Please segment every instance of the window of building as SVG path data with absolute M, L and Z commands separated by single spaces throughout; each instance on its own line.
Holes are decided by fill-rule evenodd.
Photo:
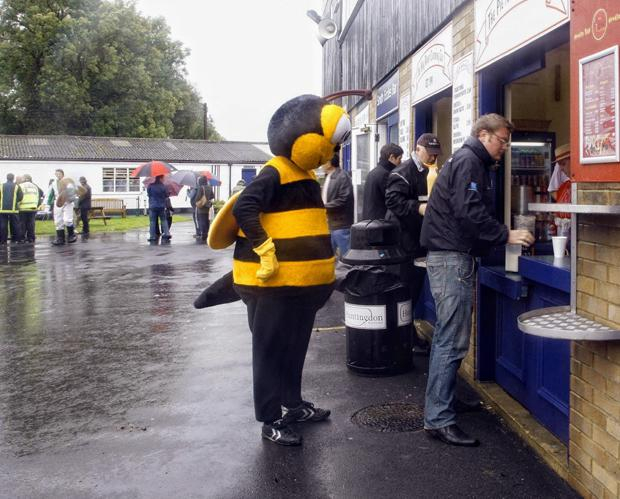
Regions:
M 134 170 L 134 168 L 121 168 L 109 167 L 107 168 L 103 168 L 103 183 L 102 187 L 104 192 L 140 192 L 140 178 L 131 178 L 131 174 Z

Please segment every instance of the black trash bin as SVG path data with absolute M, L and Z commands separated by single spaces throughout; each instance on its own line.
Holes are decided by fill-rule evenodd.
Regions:
M 412 307 L 409 287 L 401 282 L 400 265 L 410 258 L 399 245 L 400 227 L 383 220 L 371 220 L 357 223 L 351 227 L 351 248 L 342 258 L 342 262 L 351 266 L 340 286 L 345 295 L 345 314 L 347 357 L 347 367 L 357 374 L 373 376 L 390 375 L 406 372 L 412 368 Z

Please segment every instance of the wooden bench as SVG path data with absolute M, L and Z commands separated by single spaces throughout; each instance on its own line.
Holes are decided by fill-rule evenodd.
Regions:
M 91 206 L 88 215 L 89 220 L 102 220 L 107 227 L 107 222 L 111 217 L 107 215 L 104 208 L 100 206 Z M 81 221 L 79 209 L 75 209 L 74 224 L 77 230 L 81 223 Z
M 102 208 L 104 212 L 103 214 L 99 213 L 98 216 L 108 216 L 112 214 L 119 214 L 122 218 L 126 218 L 127 213 L 125 204 L 122 199 L 114 198 L 93 198 L 91 201 L 93 207 L 98 207 Z

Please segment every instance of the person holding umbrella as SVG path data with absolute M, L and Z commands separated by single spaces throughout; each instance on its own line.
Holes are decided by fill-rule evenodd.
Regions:
M 202 244 L 206 243 L 210 223 L 209 218 L 209 212 L 214 198 L 214 194 L 206 176 L 200 176 L 198 180 L 198 185 L 195 197 L 196 213 L 196 217 L 199 229 L 199 240 Z
M 168 198 L 168 192 L 163 182 L 163 175 L 157 175 L 154 182 L 147 187 L 147 193 L 149 201 L 149 210 L 150 236 L 148 241 L 152 242 L 157 241 L 157 232 L 158 220 L 160 225 L 162 233 L 162 240 L 170 240 L 171 238 L 169 231 L 168 223 L 165 216 L 166 198 Z

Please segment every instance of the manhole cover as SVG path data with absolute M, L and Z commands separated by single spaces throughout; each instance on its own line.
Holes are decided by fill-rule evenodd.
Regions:
M 417 431 L 423 429 L 423 407 L 414 404 L 396 403 L 388 403 L 386 404 L 370 406 L 362 409 L 352 415 L 351 420 L 358 425 L 382 432 L 398 432 Z

